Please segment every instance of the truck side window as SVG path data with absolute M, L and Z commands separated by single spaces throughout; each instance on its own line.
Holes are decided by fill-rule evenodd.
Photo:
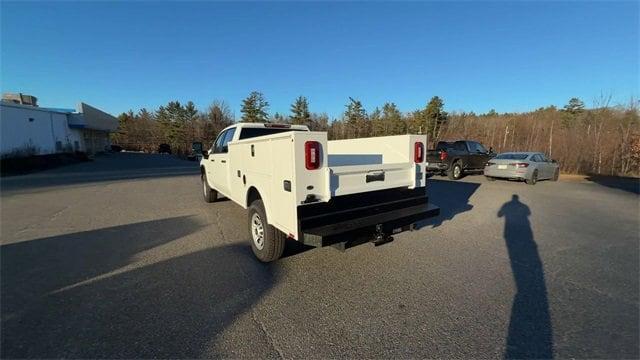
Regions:
M 213 145 L 212 150 L 213 153 L 221 153 L 222 143 L 224 140 L 228 131 L 228 130 L 219 134 Z
M 227 130 L 222 134 L 220 135 L 219 139 L 216 140 L 216 144 L 215 146 L 214 153 L 227 153 L 228 151 L 228 142 L 232 140 L 235 133 L 235 128 L 232 128 Z
M 222 144 L 222 151 L 223 153 L 227 153 L 228 151 L 228 143 L 233 140 L 233 139 L 235 132 L 235 128 L 232 128 L 228 130 L 224 140 Z
M 480 153 L 486 153 L 488 152 L 484 147 L 483 145 L 477 142 L 472 142 L 472 146 L 474 151 Z
M 458 141 L 454 143 L 454 149 L 460 151 L 466 151 L 466 146 L 464 142 L 462 141 Z

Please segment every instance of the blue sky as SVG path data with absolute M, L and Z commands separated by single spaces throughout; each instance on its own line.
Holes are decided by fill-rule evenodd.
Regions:
M 145 107 L 151 110 L 171 100 L 194 101 L 201 109 L 216 99 L 225 100 L 239 117 L 240 102 L 252 90 L 262 91 L 271 105 L 270 112 L 287 113 L 295 96 L 308 96 L 311 110 L 339 117 L 350 96 L 361 100 L 368 110 L 393 100 L 404 112 L 422 107 L 433 94 L 444 98 L 446 110 L 485 112 L 494 107 L 499 112 L 522 111 L 552 104 L 562 106 L 571 97 L 580 97 L 589 105 L 602 93 L 613 96 L 614 102 L 624 103 L 639 95 L 639 2 L 428 2 L 424 3 L 344 2 L 301 3 L 144 2 L 1 2 L 1 91 L 24 92 L 38 96 L 41 106 L 72 107 L 80 100 L 114 113 Z

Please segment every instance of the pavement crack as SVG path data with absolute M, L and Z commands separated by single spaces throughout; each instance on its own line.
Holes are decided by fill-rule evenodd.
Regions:
M 284 353 L 283 352 L 277 345 L 274 338 L 271 335 L 262 321 L 259 320 L 257 316 L 255 311 L 252 311 L 252 318 L 253 320 L 260 328 L 269 341 L 269 342 L 274 350 L 278 353 L 281 359 L 285 359 Z
M 60 214 L 64 212 L 70 208 L 70 206 L 65 206 L 64 208 L 54 213 L 49 217 L 48 221 L 52 221 L 56 219 Z
M 216 223 L 218 231 L 220 234 L 221 238 L 224 243 L 228 243 L 225 235 L 221 225 L 222 224 L 222 220 L 219 211 L 215 211 Z

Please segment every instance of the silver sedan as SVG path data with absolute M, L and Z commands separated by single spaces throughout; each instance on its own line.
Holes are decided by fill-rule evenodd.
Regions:
M 537 152 L 510 152 L 499 154 L 487 162 L 484 170 L 484 174 L 488 180 L 492 181 L 497 178 L 501 178 L 519 180 L 524 180 L 527 184 L 534 185 L 539 180 L 550 179 L 557 182 L 559 175 L 559 164 L 554 160 L 548 159 L 543 153 Z

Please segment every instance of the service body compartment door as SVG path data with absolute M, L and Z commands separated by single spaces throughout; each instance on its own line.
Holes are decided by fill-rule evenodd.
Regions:
M 296 211 L 295 188 L 297 185 L 294 181 L 294 153 L 293 155 L 294 146 L 291 137 L 275 139 L 270 141 L 271 144 L 268 164 L 271 164 L 273 177 L 271 183 L 271 195 L 273 200 L 271 206 L 272 218 L 268 219 L 270 223 L 280 229 L 288 235 L 292 235 L 297 238 L 297 224 Z

